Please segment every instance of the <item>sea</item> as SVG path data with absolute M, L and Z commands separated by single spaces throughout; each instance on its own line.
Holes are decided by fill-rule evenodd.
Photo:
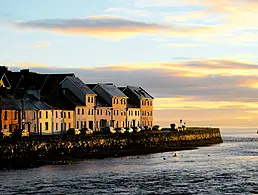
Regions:
M 85 194 L 89 195 L 94 194 L 144 195 L 149 194 L 228 194 L 258 194 L 258 138 L 257 129 L 253 128 L 240 128 L 226 129 L 221 129 L 221 131 L 224 143 L 206 147 L 202 147 L 193 150 L 177 151 L 139 156 L 131 156 L 120 158 L 109 158 L 101 160 L 87 160 L 74 162 L 68 165 L 42 166 L 44 167 L 19 170 L 0 171 L 0 195 L 23 194 Z

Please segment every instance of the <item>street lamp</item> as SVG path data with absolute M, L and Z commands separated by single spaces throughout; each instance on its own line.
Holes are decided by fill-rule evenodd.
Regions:
M 99 105 L 97 102 L 94 106 L 94 127 L 93 131 L 96 132 L 96 111 L 98 105 L 99 107 Z

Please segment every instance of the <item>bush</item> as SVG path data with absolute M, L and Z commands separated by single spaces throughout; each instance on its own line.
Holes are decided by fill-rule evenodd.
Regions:
M 73 128 L 71 128 L 67 130 L 66 134 L 69 135 L 75 135 L 75 129 Z

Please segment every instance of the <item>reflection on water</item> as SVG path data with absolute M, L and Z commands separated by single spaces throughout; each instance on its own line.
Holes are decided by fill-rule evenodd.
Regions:
M 258 153 L 257 148 L 258 136 L 241 136 L 240 132 L 237 136 L 223 135 L 224 139 L 224 143 L 210 147 L 204 147 L 196 150 L 182 151 L 178 151 L 176 157 L 174 157 L 174 152 L 161 153 L 142 156 L 127 157 L 111 159 L 79 161 L 70 165 L 48 166 L 31 169 L 0 172 L 0 194 L 103 194 L 224 194 L 228 193 L 233 194 L 257 194 L 258 190 L 258 185 L 257 181 L 258 175 Z

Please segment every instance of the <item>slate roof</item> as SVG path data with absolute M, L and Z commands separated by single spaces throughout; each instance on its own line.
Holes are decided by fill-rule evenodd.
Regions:
M 127 97 L 123 92 L 118 89 L 115 85 L 110 83 L 111 84 L 105 84 L 99 83 L 98 85 L 112 97 L 114 96 L 123 97 Z
M 69 76 L 69 77 L 73 77 L 74 75 L 73 73 L 69 73 L 67 74 L 41 74 L 48 78 L 47 79 L 46 82 L 45 82 L 41 92 L 45 94 L 48 94 L 50 92 L 56 92 L 56 91 L 61 89 L 61 85 L 60 84 L 65 78 Z
M 107 102 L 100 96 L 98 95 L 96 99 L 96 102 L 99 107 L 112 107 L 112 105 L 111 105 Z
M 127 88 L 133 92 L 138 98 L 138 99 L 143 98 L 149 98 L 154 99 L 154 97 L 153 97 L 147 92 L 142 88 L 140 87 L 131 86 L 127 86 Z
M 75 86 L 77 86 L 80 91 L 84 94 L 86 95 L 87 94 L 95 94 L 91 89 L 90 87 L 89 87 L 82 81 L 77 77 L 69 77 L 71 76 L 65 78 L 69 79 Z
M 27 95 L 26 94 L 26 98 L 28 98 L 31 104 L 35 107 L 40 110 L 51 110 L 52 108 L 43 102 L 39 100 L 33 95 L 29 95 L 31 94 Z
M 86 84 L 92 91 L 93 89 L 93 88 L 98 84 Z
M 51 95 L 41 96 L 41 99 L 42 101 L 53 109 L 60 110 L 74 110 L 74 107 L 67 98 L 62 95 L 56 96 L 49 94 Z
M 1 105 L 2 103 L 1 108 L 4 110 L 18 110 L 20 109 L 18 105 L 11 99 L 13 98 L 7 97 L 2 97 L 1 100 Z
M 27 99 L 26 98 L 23 104 L 24 111 L 25 110 L 37 110 L 37 108 Z M 15 102 L 17 106 L 18 106 L 20 110 L 22 110 L 22 106 L 21 99 L 13 99 L 13 102 Z
M 70 102 L 68 103 L 71 103 L 75 106 L 85 106 L 85 105 L 73 92 L 68 89 L 65 89 L 65 93 L 64 97 Z

